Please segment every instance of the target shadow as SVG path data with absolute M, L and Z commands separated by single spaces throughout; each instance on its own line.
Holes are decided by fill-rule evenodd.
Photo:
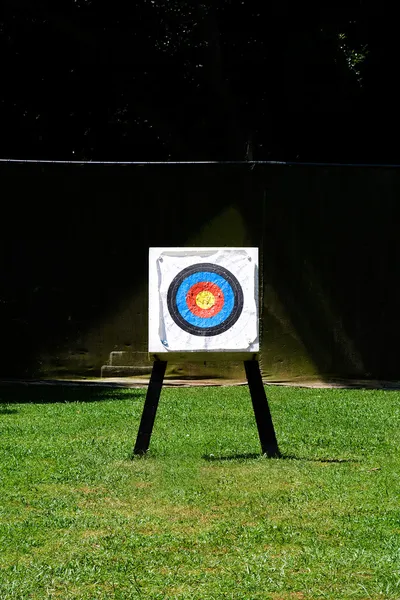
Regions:
M 237 454 L 224 455 L 202 454 L 202 458 L 208 462 L 221 462 L 239 460 L 241 461 L 261 459 L 264 455 L 260 453 L 241 453 Z
M 341 458 L 320 458 L 306 457 L 288 454 L 281 454 L 271 457 L 267 457 L 267 454 L 255 453 L 239 453 L 237 454 L 223 455 L 203 454 L 202 457 L 206 462 L 223 462 L 239 460 L 240 461 L 255 460 L 259 460 L 263 458 L 267 458 L 270 460 L 272 458 L 283 460 L 289 460 L 327 464 L 336 464 L 359 463 L 359 460 L 348 458 L 349 459 Z

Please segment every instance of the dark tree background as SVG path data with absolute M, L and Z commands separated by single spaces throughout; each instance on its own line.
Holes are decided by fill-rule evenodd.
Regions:
M 304 16 L 290 12 L 286 5 L 232 0 L 199 3 L 193 0 L 144 0 L 140 2 L 84 0 L 3 0 L 0 16 L 1 82 L 0 94 L 0 156 L 18 158 L 125 160 L 271 159 L 288 160 L 391 162 L 400 160 L 397 141 L 399 92 L 396 79 L 398 55 L 396 24 L 387 17 L 369 16 L 362 2 L 357 10 L 341 9 L 340 14 Z

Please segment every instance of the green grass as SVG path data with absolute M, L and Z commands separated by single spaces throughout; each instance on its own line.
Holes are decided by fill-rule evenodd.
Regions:
M 269 459 L 259 456 L 259 443 L 247 387 L 163 389 L 149 454 L 142 458 L 131 458 L 144 399 L 144 390 L 75 387 L 0 387 L 0 599 L 174 599 L 360 599 L 400 599 L 400 393 L 392 391 L 319 390 L 267 387 L 267 392 L 283 459 Z

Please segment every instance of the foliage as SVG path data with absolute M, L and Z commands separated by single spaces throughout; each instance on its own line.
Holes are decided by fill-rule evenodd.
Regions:
M 285 8 L 272 8 L 267 4 L 229 0 L 214 2 L 148 0 L 138 3 L 115 2 L 107 4 L 86 0 L 34 3 L 29 0 L 6 0 L 0 22 L 0 46 L 5 73 L 0 99 L 2 134 L 1 154 L 8 156 L 75 159 L 232 159 L 257 158 L 306 156 L 314 140 L 300 139 L 302 114 L 308 118 L 307 137 L 316 125 L 320 131 L 320 119 L 327 128 L 333 118 L 332 135 L 337 124 L 361 106 L 360 86 L 369 37 L 362 22 L 363 11 L 360 6 L 355 20 L 352 10 L 340 18 L 324 17 L 300 18 Z M 327 154 L 329 146 L 325 141 L 319 148 Z

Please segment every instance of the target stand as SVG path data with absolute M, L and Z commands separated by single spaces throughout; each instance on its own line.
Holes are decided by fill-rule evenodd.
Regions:
M 279 456 L 279 450 L 258 360 L 259 342 L 258 303 L 258 248 L 150 248 L 149 257 L 149 353 L 154 362 L 133 455 L 144 455 L 148 450 L 168 361 L 175 363 L 187 360 L 207 361 L 224 360 L 243 360 L 260 441 L 262 453 L 270 458 Z
M 280 453 L 266 394 L 262 379 L 258 360 L 255 358 L 250 360 L 248 355 L 244 361 L 244 365 L 261 446 L 261 453 L 269 457 L 279 457 Z M 162 387 L 167 365 L 167 361 L 162 356 L 162 359 L 155 357 L 138 432 L 133 454 L 136 455 L 143 455 L 148 451 Z

